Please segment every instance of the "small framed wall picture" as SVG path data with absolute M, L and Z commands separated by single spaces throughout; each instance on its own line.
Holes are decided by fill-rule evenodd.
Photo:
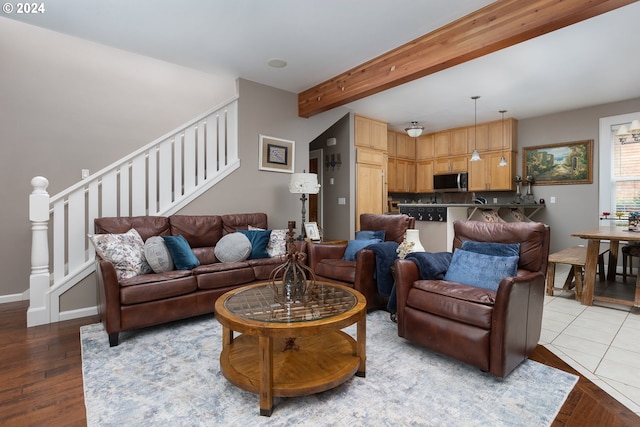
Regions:
M 293 173 L 294 168 L 295 148 L 295 142 L 288 140 L 263 135 L 259 135 L 259 170 L 289 173 Z
M 315 241 L 320 241 L 320 236 L 318 226 L 316 222 L 305 222 L 304 225 L 306 235 L 310 240 Z

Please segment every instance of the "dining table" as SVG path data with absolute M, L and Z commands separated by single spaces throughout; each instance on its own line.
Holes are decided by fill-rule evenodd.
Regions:
M 582 238 L 587 240 L 587 251 L 585 263 L 585 273 L 582 298 L 582 304 L 592 306 L 594 301 L 598 301 L 618 304 L 636 307 L 640 307 L 640 274 L 637 275 L 636 280 L 635 291 L 633 300 L 598 295 L 594 295 L 600 242 L 609 241 L 609 249 L 610 249 L 607 274 L 607 281 L 615 281 L 619 246 L 619 242 L 640 242 L 640 232 L 629 230 L 627 226 L 611 225 L 602 225 L 597 228 L 571 233 L 571 236 Z

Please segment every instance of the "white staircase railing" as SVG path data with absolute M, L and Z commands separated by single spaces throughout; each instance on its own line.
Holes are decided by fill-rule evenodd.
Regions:
M 61 295 L 94 271 L 94 250 L 87 236 L 93 233 L 94 218 L 109 216 L 168 215 L 176 212 L 239 167 L 238 148 L 238 102 L 237 97 L 209 111 L 122 159 L 52 197 L 46 191 L 49 182 L 43 177 L 34 177 L 31 182 L 34 189 L 30 197 L 29 219 L 32 223 L 32 265 L 29 290 L 30 304 L 27 314 L 28 327 L 96 313 L 96 308 L 76 313 L 60 314 L 59 301 Z

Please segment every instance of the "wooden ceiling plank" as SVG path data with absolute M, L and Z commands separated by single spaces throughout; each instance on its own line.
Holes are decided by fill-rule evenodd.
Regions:
M 299 116 L 308 117 L 380 92 L 479 57 L 635 2 L 639 0 L 500 0 L 432 32 L 414 40 L 300 93 L 298 97 Z

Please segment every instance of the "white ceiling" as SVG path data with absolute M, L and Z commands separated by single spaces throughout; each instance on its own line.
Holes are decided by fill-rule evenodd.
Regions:
M 489 0 L 233 0 L 47 0 L 45 13 L 28 15 L 8 14 L 4 16 L 77 37 L 215 74 L 242 78 L 298 93 L 488 4 Z M 640 1 L 622 8 L 350 104 L 355 112 L 387 121 L 392 129 L 402 129 L 415 119 L 429 131 L 471 124 L 474 119 L 473 95 L 478 95 L 478 122 L 500 119 L 499 109 L 507 109 L 506 115 L 522 119 L 587 106 L 640 97 L 640 55 L 635 54 L 640 36 Z M 269 68 L 267 61 L 273 58 L 285 59 L 289 65 L 281 69 Z

